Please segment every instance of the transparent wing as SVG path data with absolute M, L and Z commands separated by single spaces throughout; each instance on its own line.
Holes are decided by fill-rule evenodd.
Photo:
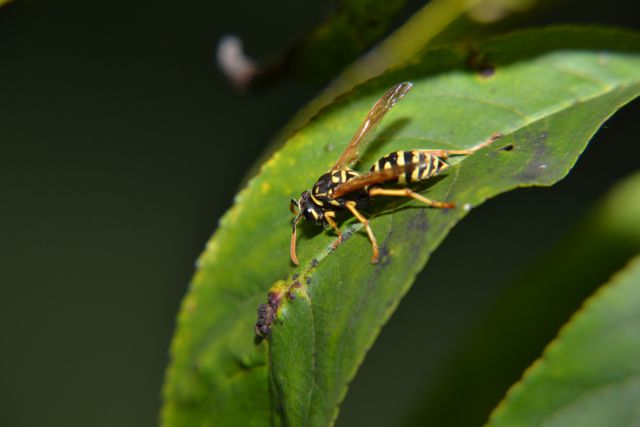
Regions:
M 398 177 L 407 172 L 412 172 L 417 168 L 423 167 L 427 162 L 421 163 L 414 163 L 402 165 L 396 165 L 390 168 L 370 172 L 366 174 L 356 177 L 336 186 L 332 194 L 333 196 L 337 198 L 354 191 L 360 190 L 366 186 L 373 185 L 390 181 Z
M 350 142 L 332 169 L 333 170 L 341 169 L 349 166 L 359 158 L 372 134 L 375 129 L 386 113 L 412 88 L 413 84 L 409 82 L 404 82 L 396 85 L 387 91 L 375 104 L 371 109 L 363 122 L 352 138 Z

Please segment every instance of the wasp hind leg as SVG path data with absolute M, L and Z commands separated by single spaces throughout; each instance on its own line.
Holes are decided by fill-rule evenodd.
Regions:
M 345 204 L 346 208 L 362 223 L 366 230 L 370 241 L 371 242 L 373 254 L 372 255 L 371 262 L 375 264 L 378 262 L 379 255 L 379 251 L 377 241 L 370 226 L 369 221 L 356 209 L 356 205 L 354 201 L 350 201 Z
M 494 132 L 488 139 L 468 149 L 456 150 L 417 150 L 427 155 L 432 155 L 443 158 L 445 161 L 449 156 L 456 155 L 468 155 L 472 154 L 480 149 L 490 145 L 498 139 L 499 139 L 503 136 L 501 132 Z
M 429 199 L 407 188 L 397 189 L 393 189 L 375 188 L 369 191 L 370 196 L 374 197 L 377 196 L 385 196 L 406 197 L 410 197 L 415 199 L 432 207 L 439 208 L 455 208 L 455 203 L 444 202 L 436 201 Z

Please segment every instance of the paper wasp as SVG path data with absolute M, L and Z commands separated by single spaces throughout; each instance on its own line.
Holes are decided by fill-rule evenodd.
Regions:
M 380 184 L 387 183 L 405 184 L 420 182 L 436 175 L 449 166 L 446 161 L 450 155 L 468 155 L 488 145 L 502 135 L 495 132 L 488 140 L 469 149 L 461 150 L 431 150 L 417 149 L 393 152 L 379 159 L 367 173 L 361 175 L 350 168 L 359 158 L 365 147 L 367 141 L 384 116 L 414 86 L 409 82 L 403 82 L 392 87 L 376 102 L 340 157 L 331 169 L 320 177 L 311 189 L 301 193 L 299 200 L 291 199 L 290 210 L 296 215 L 292 222 L 293 229 L 290 247 L 290 255 L 293 262 L 298 265 L 296 250 L 296 225 L 302 217 L 317 225 L 333 227 L 342 242 L 342 234 L 336 222 L 336 213 L 348 211 L 364 225 L 372 246 L 372 263 L 377 263 L 379 255 L 378 245 L 368 220 L 359 211 L 369 208 L 373 197 L 388 196 L 411 197 L 432 207 L 441 208 L 455 208 L 454 203 L 431 200 L 407 188 L 382 188 Z

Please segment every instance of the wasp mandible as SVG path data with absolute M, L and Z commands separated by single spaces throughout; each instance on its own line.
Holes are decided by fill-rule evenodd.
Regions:
M 296 253 L 296 225 L 302 217 L 311 222 L 324 227 L 331 226 L 336 232 L 340 242 L 344 238 L 336 222 L 336 213 L 348 211 L 364 226 L 372 246 L 372 263 L 377 263 L 379 256 L 378 244 L 369 222 L 360 211 L 369 208 L 372 197 L 383 196 L 411 197 L 429 206 L 437 208 L 455 208 L 455 203 L 431 200 L 407 188 L 382 188 L 380 184 L 387 183 L 404 184 L 420 182 L 436 175 L 449 166 L 446 161 L 450 155 L 468 155 L 490 144 L 502 135 L 495 132 L 488 140 L 468 149 L 460 150 L 433 150 L 417 149 L 393 152 L 379 159 L 367 173 L 361 175 L 349 167 L 358 160 L 373 132 L 384 116 L 414 86 L 409 82 L 404 82 L 396 85 L 390 89 L 376 102 L 340 157 L 331 169 L 320 177 L 311 189 L 302 192 L 299 200 L 291 199 L 290 210 L 296 215 L 292 222 L 293 229 L 290 247 L 290 255 L 294 264 L 299 265 Z

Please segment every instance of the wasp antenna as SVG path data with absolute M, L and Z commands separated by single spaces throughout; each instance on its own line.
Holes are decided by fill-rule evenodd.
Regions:
M 293 263 L 297 266 L 299 265 L 299 262 L 297 258 L 296 251 L 296 246 L 297 234 L 296 230 L 297 226 L 297 223 L 301 215 L 302 214 L 298 214 L 294 219 L 292 222 L 292 234 L 290 246 L 290 256 Z

